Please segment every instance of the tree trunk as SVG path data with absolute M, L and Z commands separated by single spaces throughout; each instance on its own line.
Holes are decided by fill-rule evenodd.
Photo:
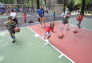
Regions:
M 83 14 L 84 16 L 85 4 L 85 0 L 82 0 L 81 10 L 81 14 Z
M 64 0 L 64 7 L 63 10 L 65 14 L 66 8 L 66 0 Z
M 39 0 L 37 0 L 37 8 L 38 10 L 40 5 Z

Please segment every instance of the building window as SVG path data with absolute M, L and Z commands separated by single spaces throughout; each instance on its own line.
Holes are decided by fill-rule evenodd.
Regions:
M 63 4 L 63 0 L 57 0 L 57 4 Z

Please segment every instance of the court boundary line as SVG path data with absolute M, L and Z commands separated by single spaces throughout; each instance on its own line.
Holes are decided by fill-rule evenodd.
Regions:
M 40 38 L 48 44 L 53 48 L 61 54 L 57 57 L 62 58 L 60 57 L 64 56 L 73 63 L 77 63 L 75 61 L 70 58 L 65 54 L 57 48 L 51 44 L 51 43 L 46 41 L 43 37 L 33 30 L 31 27 L 27 26 L 28 29 L 31 29 L 29 30 L 38 35 L 39 35 Z

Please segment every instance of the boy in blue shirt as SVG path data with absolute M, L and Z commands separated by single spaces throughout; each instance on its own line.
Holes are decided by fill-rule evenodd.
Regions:
M 37 10 L 37 12 L 39 16 L 39 21 L 41 25 L 41 29 L 42 28 L 42 24 L 46 24 L 42 21 L 44 20 L 44 14 L 45 12 L 43 8 L 41 6 L 41 8 Z

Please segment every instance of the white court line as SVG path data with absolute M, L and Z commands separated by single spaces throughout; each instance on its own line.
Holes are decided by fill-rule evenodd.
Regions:
M 62 58 L 60 57 L 64 56 L 73 63 L 77 63 L 71 59 L 66 55 L 54 46 L 49 42 L 49 45 L 52 47 L 62 55 L 58 56 L 58 58 Z M 31 28 L 27 27 L 29 29 L 36 34 L 39 35 L 40 38 L 44 40 L 44 41 L 48 43 L 47 41 L 36 32 Z

